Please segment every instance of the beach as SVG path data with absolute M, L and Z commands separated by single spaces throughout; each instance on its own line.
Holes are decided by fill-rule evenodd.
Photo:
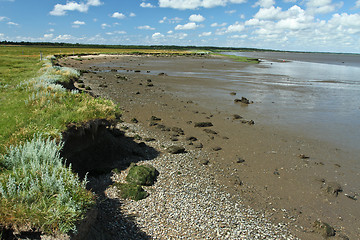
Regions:
M 182 232 L 187 224 L 185 216 L 182 223 L 176 221 L 161 223 L 164 228 L 168 225 L 173 231 L 155 232 L 149 222 L 156 217 L 143 221 L 146 207 L 141 204 L 151 205 L 151 199 L 158 193 L 171 193 L 172 198 L 185 205 L 190 202 L 176 197 L 176 191 L 155 191 L 159 187 L 183 185 L 190 185 L 195 181 L 194 174 L 200 178 L 197 193 L 204 188 L 203 184 L 214 185 L 213 192 L 206 200 L 213 205 L 216 212 L 241 204 L 241 209 L 250 209 L 254 212 L 253 219 L 264 219 L 264 226 L 271 225 L 268 230 L 247 232 L 242 235 L 238 225 L 234 226 L 218 224 L 220 235 L 206 235 L 211 229 L 203 231 L 207 239 L 233 239 L 263 237 L 285 239 L 322 239 L 323 237 L 313 231 L 313 224 L 318 219 L 331 225 L 336 231 L 336 237 L 346 236 L 350 239 L 357 239 L 360 235 L 358 223 L 360 216 L 359 204 L 357 199 L 360 190 L 357 152 L 350 149 L 339 147 L 336 143 L 302 134 L 300 129 L 283 128 L 281 124 L 267 124 L 262 114 L 250 110 L 264 103 L 248 96 L 219 80 L 222 72 L 249 67 L 247 63 L 235 62 L 224 57 L 210 56 L 181 56 L 92 55 L 60 59 L 59 64 L 84 71 L 81 78 L 91 94 L 110 99 L 119 104 L 123 110 L 122 123 L 118 128 L 128 129 L 126 133 L 130 136 L 140 135 L 142 139 L 155 139 L 145 143 L 161 152 L 159 159 L 143 160 L 160 168 L 159 179 L 155 189 L 147 199 L 137 202 L 123 201 L 124 212 L 139 211 L 135 214 L 142 217 L 135 220 L 140 228 L 155 239 L 178 238 L 182 233 L 185 238 L 201 239 L 201 233 L 199 229 L 186 233 Z M 165 151 L 170 145 L 183 146 L 188 153 L 172 155 Z M 217 217 L 220 221 L 229 219 L 234 212 L 223 210 L 226 214 Z M 223 197 L 224 205 L 216 206 L 216 191 Z M 169 214 L 179 206 L 166 208 Z M 199 127 L 198 123 L 212 123 L 205 127 Z M 250 98 L 248 103 L 241 102 L 242 97 Z M 185 225 L 176 231 L 171 226 Z M 193 205 L 201 206 L 200 202 L 194 201 Z M 216 96 L 223 96 L 221 103 Z M 196 219 L 196 210 L 192 216 Z M 232 232 L 236 228 L 240 233 Z M 231 220 L 236 222 L 240 217 Z

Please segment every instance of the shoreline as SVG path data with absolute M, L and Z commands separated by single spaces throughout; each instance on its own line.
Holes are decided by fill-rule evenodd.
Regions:
M 151 61 L 159 61 L 165 57 L 138 56 L 105 56 L 101 58 L 93 58 L 89 56 L 80 61 L 71 59 L 61 60 L 61 64 L 83 70 L 96 71 L 93 66 L 103 62 L 127 62 L 126 69 L 121 67 L 121 73 L 111 72 L 114 67 L 95 67 L 109 72 L 87 72 L 82 78 L 86 86 L 90 86 L 93 94 L 109 98 L 124 107 L 124 120 L 129 123 L 133 118 L 137 119 L 139 125 L 153 133 L 160 134 L 169 141 L 177 145 L 184 145 L 187 149 L 195 151 L 200 141 L 203 146 L 202 150 L 208 154 L 207 159 L 209 163 L 206 167 L 212 172 L 217 182 L 232 196 L 240 196 L 244 203 L 258 211 L 266 213 L 272 222 L 286 222 L 293 233 L 303 239 L 317 239 L 318 235 L 311 234 L 311 226 L 315 220 L 320 219 L 332 225 L 339 233 L 347 235 L 351 239 L 359 235 L 359 230 L 355 224 L 359 214 L 356 201 L 348 198 L 344 194 L 352 194 L 353 189 L 346 180 L 347 170 L 350 166 L 342 166 L 335 160 L 342 157 L 343 152 L 334 148 L 322 149 L 321 143 L 312 141 L 271 129 L 267 126 L 256 124 L 256 119 L 245 119 L 255 121 L 255 125 L 244 124 L 230 114 L 219 109 L 210 109 L 201 105 L 201 100 L 196 97 L 181 97 L 179 91 L 184 90 L 179 82 L 184 82 L 190 86 L 197 80 L 166 76 L 169 66 L 163 68 L 164 75 L 149 75 L 146 71 L 155 71 L 151 69 L 140 69 L 144 59 Z M 240 67 L 246 63 L 222 62 L 221 58 L 207 57 L 172 57 L 179 62 L 191 62 L 191 64 L 213 64 L 215 67 L 220 64 L 235 64 Z M 186 135 L 175 136 L 171 133 L 155 126 L 149 127 L 151 115 L 161 118 L 161 126 L 181 128 Z M 339 182 L 344 190 L 336 197 L 323 192 L 328 183 Z M 202 129 L 194 127 L 194 122 L 212 122 L 213 126 L 206 132 Z M 192 136 L 199 140 L 192 142 L 186 139 Z M 242 115 L 239 107 L 239 112 L 233 113 Z M 304 158 L 298 157 L 304 154 Z M 166 149 L 162 148 L 161 153 Z

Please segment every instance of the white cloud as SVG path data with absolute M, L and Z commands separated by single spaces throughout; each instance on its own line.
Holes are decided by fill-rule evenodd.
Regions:
M 242 35 L 234 35 L 230 36 L 230 38 L 235 39 L 244 39 L 248 37 L 248 35 L 244 35 L 246 34 Z
M 272 6 L 268 8 L 260 8 L 259 11 L 255 14 L 254 18 L 259 19 L 263 19 L 270 20 L 279 19 L 283 16 L 279 15 L 282 13 L 282 9 L 280 7 L 276 7 Z
M 355 34 L 360 33 L 360 14 L 351 14 L 343 13 L 341 14 L 334 14 L 328 23 L 330 28 L 339 32 L 343 32 L 349 34 Z
M 220 23 L 222 24 L 217 23 L 213 23 L 212 25 L 211 23 L 211 27 L 223 27 L 227 25 L 227 23 Z
M 105 23 L 104 23 L 102 24 L 101 25 L 102 30 L 103 29 L 111 27 L 111 26 Z
M 189 17 L 189 21 L 194 22 L 203 22 L 205 19 L 202 15 L 198 14 L 194 14 Z
M 212 35 L 212 32 L 204 32 L 200 34 L 199 33 L 199 37 L 210 36 Z
M 52 34 L 44 34 L 44 36 L 43 37 L 47 39 L 49 39 L 53 38 L 54 35 Z
M 116 31 L 112 32 L 108 32 L 105 34 L 110 35 L 122 34 L 126 34 L 128 32 L 124 31 Z
M 306 4 L 308 11 L 309 11 L 316 14 L 317 13 L 324 14 L 329 13 L 335 11 L 336 8 L 342 6 L 342 3 L 334 4 L 333 5 L 332 0 L 308 0 Z
M 237 11 L 235 10 L 228 10 L 230 11 L 225 11 L 226 14 L 230 14 L 230 15 L 235 13 Z
M 124 19 L 126 17 L 123 13 L 115 12 L 114 12 L 111 17 L 119 19 Z
M 131 17 L 135 17 L 136 15 L 136 14 L 132 12 L 132 14 L 131 12 L 129 16 Z
M 11 26 L 18 26 L 20 25 L 14 22 L 8 22 L 7 24 Z
M 165 36 L 159 32 L 157 32 L 153 34 L 152 37 L 153 39 L 157 39 L 162 38 Z
M 4 16 L 0 16 L 0 21 L 5 21 L 9 20 L 9 18 Z
M 75 38 L 73 36 L 66 34 L 62 35 L 60 35 L 55 38 L 54 41 L 65 41 Z
M 140 5 L 141 7 L 146 8 L 155 8 L 155 6 L 150 3 L 148 3 L 142 2 Z
M 50 31 L 48 32 L 52 32 L 56 31 L 52 28 L 48 30 Z
M 173 32 L 174 31 L 170 30 L 166 33 L 171 34 L 173 34 Z
M 169 8 L 180 9 L 184 10 L 185 9 L 195 9 L 200 7 L 209 8 L 220 6 L 225 6 L 230 3 L 234 3 L 238 4 L 246 2 L 246 0 L 159 0 L 159 6 L 165 8 Z
M 236 24 L 230 25 L 229 26 L 228 25 L 227 32 L 240 32 L 244 30 L 245 28 L 246 27 L 242 24 L 238 22 L 234 23 Z
M 182 25 L 177 25 L 175 28 L 175 30 L 193 30 L 199 27 L 199 25 L 197 25 L 197 24 L 193 22 L 189 22 L 189 23 Z
M 50 15 L 57 16 L 62 16 L 66 15 L 67 11 L 78 11 L 83 13 L 87 12 L 90 6 L 99 6 L 103 3 L 98 0 L 87 0 L 86 4 L 82 2 L 78 3 L 73 1 L 69 2 L 68 1 L 65 5 L 61 4 L 57 4 L 55 5 L 53 10 L 50 13 Z
M 355 7 L 358 8 L 360 8 L 360 0 L 357 0 L 356 3 Z
M 147 25 L 143 26 L 136 27 L 138 28 L 136 29 L 145 30 L 155 30 L 155 28 L 153 28 Z
M 178 17 L 170 18 L 170 19 L 166 17 L 163 17 L 163 19 L 159 20 L 159 23 L 163 23 L 167 22 L 172 24 L 177 23 L 178 23 L 184 19 Z
M 83 21 L 79 21 L 77 20 L 73 22 L 73 24 L 78 25 L 83 25 L 87 24 Z
M 269 8 L 275 4 L 275 1 L 273 0 L 260 0 L 254 4 L 253 7 L 255 7 L 259 6 L 263 8 Z

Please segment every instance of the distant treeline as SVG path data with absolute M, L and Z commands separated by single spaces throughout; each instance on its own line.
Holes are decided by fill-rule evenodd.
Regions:
M 262 49 L 252 48 L 245 48 L 225 47 L 203 46 L 186 46 L 164 45 L 111 45 L 89 44 L 70 43 L 38 42 L 20 42 L 4 41 L 0 41 L 0 45 L 24 46 L 37 46 L 50 47 L 79 48 L 95 48 L 118 49 L 142 49 L 165 50 L 191 50 L 214 51 L 271 51 L 277 51 L 275 50 Z

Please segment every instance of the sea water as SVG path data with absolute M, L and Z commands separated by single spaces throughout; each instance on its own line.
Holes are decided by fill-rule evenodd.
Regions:
M 256 103 L 251 107 L 253 111 L 264 116 L 257 121 L 293 129 L 299 129 L 304 135 L 331 142 L 343 148 L 359 151 L 360 147 L 360 55 L 310 53 L 244 52 L 242 53 L 226 53 L 240 56 L 253 57 L 261 60 L 260 64 L 253 64 L 238 70 L 234 69 L 228 73 L 227 79 L 231 79 L 234 88 L 240 89 L 241 93 Z

